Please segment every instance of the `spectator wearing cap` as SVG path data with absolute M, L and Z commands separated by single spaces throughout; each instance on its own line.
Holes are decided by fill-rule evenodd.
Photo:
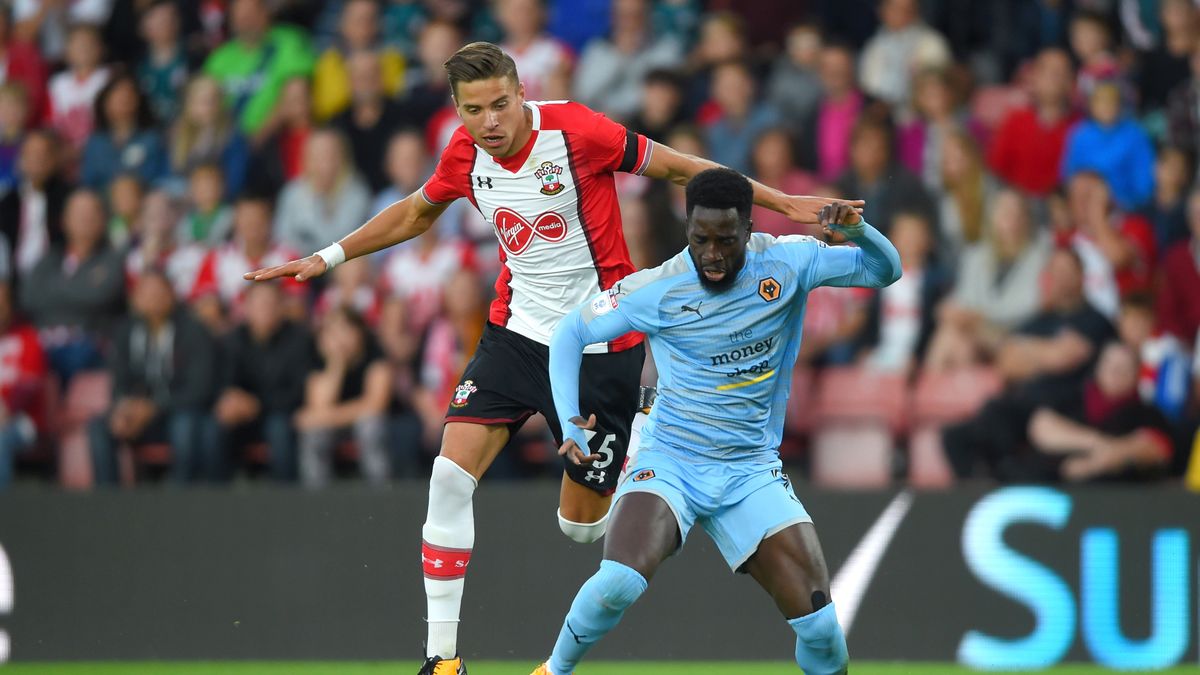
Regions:
M 1079 171 L 1090 170 L 1102 174 L 1111 188 L 1113 199 L 1119 207 L 1127 211 L 1139 209 L 1152 198 L 1154 191 L 1154 150 L 1149 138 L 1136 121 L 1123 113 L 1120 87 L 1115 80 L 1105 80 L 1096 83 L 1088 97 L 1090 118 L 1081 122 L 1073 128 L 1068 137 L 1062 167 L 1062 178 L 1068 180 Z

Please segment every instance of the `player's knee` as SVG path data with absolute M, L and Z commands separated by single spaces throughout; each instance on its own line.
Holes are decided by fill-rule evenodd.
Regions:
M 797 635 L 796 660 L 805 673 L 812 675 L 839 675 L 847 672 L 849 659 L 845 637 L 836 616 L 836 609 L 831 602 L 809 614 L 788 621 Z
M 563 517 L 560 509 L 558 513 L 558 521 L 560 529 L 567 536 L 578 543 L 591 543 L 600 539 L 605 533 L 609 514 L 606 514 L 597 521 L 592 523 L 580 523 L 568 520 Z
M 470 498 L 477 486 L 477 481 L 472 475 L 453 461 L 442 456 L 438 456 L 434 461 L 430 481 L 431 491 L 438 492 L 440 496 Z
M 648 584 L 646 578 L 632 568 L 612 560 L 604 560 L 601 564 L 601 569 L 595 578 L 602 581 L 596 589 L 597 599 L 602 606 L 609 610 L 616 611 L 623 611 L 633 604 L 644 592 Z

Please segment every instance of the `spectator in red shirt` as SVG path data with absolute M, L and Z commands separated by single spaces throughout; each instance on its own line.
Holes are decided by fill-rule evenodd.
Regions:
M 0 83 L 18 83 L 22 85 L 28 97 L 29 107 L 26 125 L 32 126 L 43 119 L 48 106 L 47 91 L 48 70 L 35 45 L 18 40 L 12 33 L 10 10 L 6 3 L 0 6 Z
M 1076 119 L 1071 107 L 1070 98 L 1074 80 L 1071 62 L 1066 52 L 1057 48 L 1043 50 L 1038 56 L 1032 80 L 1034 105 L 1013 111 L 1005 118 L 992 141 L 988 156 L 988 162 L 994 172 L 1007 182 L 1033 195 L 1044 196 L 1052 192 L 1059 183 L 1059 172 L 1068 132 Z
M 1193 191 L 1188 200 L 1188 224 L 1192 235 L 1190 239 L 1176 244 L 1164 255 L 1156 312 L 1161 329 L 1175 336 L 1185 345 L 1192 345 L 1200 331 L 1200 189 Z
M 312 96 L 308 80 L 302 77 L 296 77 L 287 81 L 283 86 L 274 110 L 263 126 L 250 141 L 257 149 L 252 153 L 247 179 L 248 187 L 257 192 L 277 192 L 287 182 L 301 175 L 303 168 L 303 152 L 313 128 Z
M 24 452 L 32 448 L 40 433 L 44 431 L 45 416 L 43 390 L 48 370 L 46 360 L 38 340 L 37 332 L 29 325 L 16 319 L 11 289 L 7 284 L 0 284 L 0 492 L 10 483 L 16 458 Z
M 1116 316 L 1120 298 L 1133 293 L 1146 292 L 1150 289 L 1155 253 L 1153 228 L 1143 216 L 1121 212 L 1113 202 L 1108 184 L 1100 174 L 1083 170 L 1071 177 L 1068 189 L 1069 218 L 1065 230 L 1056 233 L 1060 243 L 1070 244 L 1083 259 L 1085 271 L 1085 287 L 1088 299 L 1098 311 L 1111 319 Z
M 1035 411 L 1029 422 L 1028 435 L 1034 453 L 1024 458 L 1024 467 L 1008 477 L 1020 480 L 1052 480 L 1057 478 L 1074 482 L 1119 479 L 1135 479 L 1162 475 L 1171 462 L 1173 449 L 1167 422 L 1159 412 L 1139 399 L 1137 388 L 1139 361 L 1132 347 L 1114 341 L 1105 347 L 1092 377 L 1084 384 L 1082 394 L 1054 407 L 1042 406 Z

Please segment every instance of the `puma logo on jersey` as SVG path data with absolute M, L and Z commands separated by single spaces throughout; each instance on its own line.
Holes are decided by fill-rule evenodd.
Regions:
M 695 304 L 695 308 L 686 304 L 681 306 L 681 311 L 686 312 L 692 312 L 696 314 L 699 318 L 704 318 L 699 309 L 702 304 L 702 301 L 700 301 Z
M 493 219 L 502 244 L 507 252 L 513 255 L 519 255 L 529 247 L 535 235 L 549 242 L 558 242 L 566 238 L 567 226 L 565 219 L 557 213 L 551 212 L 542 213 L 531 222 L 516 212 L 505 207 L 496 209 Z

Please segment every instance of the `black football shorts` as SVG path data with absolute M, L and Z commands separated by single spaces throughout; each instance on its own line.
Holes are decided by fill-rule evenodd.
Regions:
M 507 424 L 512 434 L 536 411 L 544 415 L 558 444 L 562 443 L 560 424 L 554 407 L 548 368 L 549 347 L 490 322 L 486 326 L 476 351 L 456 388 L 447 412 L 446 421 L 485 424 Z M 640 378 L 645 356 L 644 343 L 620 352 L 583 355 L 580 377 L 580 405 L 582 415 L 596 414 L 598 430 L 589 440 L 591 452 L 600 454 L 602 458 L 590 466 L 578 466 L 564 458 L 565 472 L 576 482 L 603 494 L 612 494 L 626 457 L 632 422 L 637 411 Z

